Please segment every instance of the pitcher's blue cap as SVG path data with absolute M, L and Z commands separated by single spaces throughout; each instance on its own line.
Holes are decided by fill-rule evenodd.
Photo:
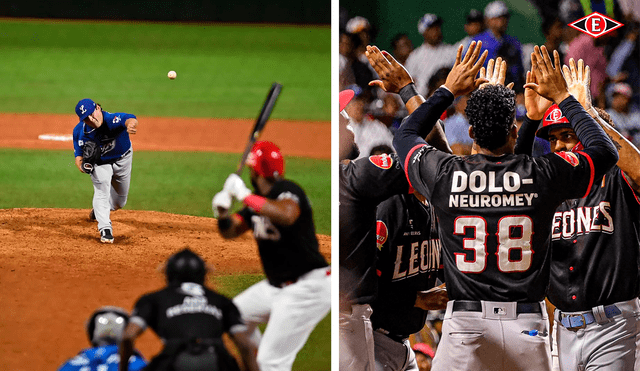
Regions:
M 95 111 L 96 103 L 92 100 L 88 98 L 86 98 L 79 101 L 75 108 L 75 111 L 79 118 L 81 122 Z

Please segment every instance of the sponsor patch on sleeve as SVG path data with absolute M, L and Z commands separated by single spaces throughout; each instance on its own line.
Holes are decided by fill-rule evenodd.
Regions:
M 393 159 L 387 154 L 384 154 L 380 155 L 370 156 L 369 159 L 374 165 L 382 169 L 390 169 L 393 164 Z
M 556 152 L 555 154 L 562 158 L 567 162 L 574 167 L 578 166 L 579 162 L 579 158 L 578 157 L 575 153 L 569 152 Z
M 376 224 L 376 229 L 377 247 L 380 251 L 381 250 L 388 237 L 388 230 L 386 224 L 382 221 L 378 220 Z

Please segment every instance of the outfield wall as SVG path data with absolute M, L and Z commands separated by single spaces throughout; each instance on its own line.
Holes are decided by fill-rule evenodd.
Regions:
M 71 19 L 113 19 L 167 21 L 257 22 L 264 23 L 330 24 L 331 6 L 329 1 L 301 0 L 260 1 L 250 0 L 216 1 L 188 0 L 155 0 L 151 1 L 135 0 L 113 0 L 109 1 L 91 0 L 78 1 L 70 0 L 9 0 L 0 2 L 0 17 L 62 18 Z

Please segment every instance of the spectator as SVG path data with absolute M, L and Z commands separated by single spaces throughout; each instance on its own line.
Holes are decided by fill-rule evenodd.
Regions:
M 412 43 L 407 34 L 403 33 L 398 33 L 391 41 L 392 53 L 395 58 L 400 64 L 404 65 L 407 59 L 411 53 L 414 49 Z
M 367 84 L 373 80 L 375 75 L 372 73 L 368 66 L 363 63 L 357 58 L 355 50 L 361 45 L 361 39 L 355 35 L 348 33 L 344 33 L 340 35 L 339 47 L 340 57 L 340 89 L 344 89 L 352 85 L 356 85 L 369 96 L 372 88 Z
M 487 30 L 475 36 L 473 40 L 478 41 L 482 41 L 482 47 L 488 51 L 486 61 L 500 57 L 506 61 L 508 68 L 505 81 L 514 82 L 514 90 L 518 93 L 523 92 L 524 78 L 524 68 L 522 62 L 522 48 L 519 40 L 515 37 L 506 34 L 510 17 L 510 12 L 506 5 L 501 1 L 493 1 L 486 6 L 484 10 L 484 17 Z M 484 62 L 486 68 L 488 62 Z
M 632 96 L 632 89 L 627 83 L 616 83 L 613 88 L 613 95 L 611 108 L 607 111 L 613 120 L 616 126 L 616 129 L 634 144 L 640 146 L 640 111 L 630 109 L 630 100 Z
M 604 95 L 602 94 L 605 88 L 607 62 L 604 45 L 606 43 L 607 35 L 595 39 L 591 36 L 580 31 L 579 34 L 569 42 L 568 49 L 564 59 L 564 64 L 569 65 L 569 60 L 572 58 L 577 61 L 581 59 L 590 67 L 591 77 L 590 90 L 595 103 L 600 107 L 604 107 Z
M 452 116 L 448 117 L 444 121 L 444 127 L 447 140 L 454 154 L 461 155 L 467 155 L 471 154 L 471 148 L 473 144 L 473 141 L 469 135 L 469 123 L 464 111 L 465 111 L 468 97 L 466 95 L 458 98 L 454 101 L 455 112 Z
M 97 309 L 89 318 L 86 328 L 87 334 L 92 347 L 82 350 L 79 354 L 62 365 L 57 371 L 118 371 L 120 357 L 115 357 L 118 353 L 118 346 L 125 328 L 129 320 L 129 314 L 122 308 L 110 306 L 106 306 Z M 132 356 L 128 360 L 130 370 L 135 371 L 143 369 L 147 364 L 144 359 L 138 351 L 134 351 Z
M 423 44 L 412 52 L 407 59 L 405 67 L 413 78 L 417 89 L 420 94 L 427 96 L 429 92 L 427 84 L 432 75 L 439 69 L 443 67 L 451 67 L 454 63 L 457 51 L 457 47 L 442 42 L 443 37 L 441 29 L 442 19 L 438 16 L 434 14 L 426 14 L 418 21 L 418 30 L 423 36 L 424 40 Z
M 427 344 L 423 343 L 417 343 L 413 345 L 413 349 L 415 353 L 418 367 L 418 371 L 430 371 L 433 357 L 435 356 L 435 352 L 432 347 Z
M 394 94 L 385 94 L 383 97 L 382 116 L 378 119 L 390 129 L 392 133 L 399 127 L 402 122 L 402 120 L 406 115 L 406 110 L 403 105 L 401 100 L 399 100 L 399 96 Z
M 360 153 L 358 158 L 367 157 L 371 154 L 371 149 L 377 145 L 384 144 L 392 146 L 393 135 L 389 129 L 382 123 L 368 114 L 365 110 L 367 103 L 367 98 L 361 95 L 352 100 L 346 109 L 351 120 L 348 127 L 354 134 L 354 140 L 358 148 Z
M 466 22 L 464 26 L 464 29 L 467 34 L 468 35 L 458 42 L 455 46 L 462 44 L 466 50 L 474 37 L 484 31 L 484 20 L 482 12 L 476 9 L 472 9 L 466 17 Z
M 568 46 L 563 42 L 565 25 L 558 16 L 550 16 L 542 20 L 541 30 L 545 38 L 545 42 L 544 44 L 548 50 L 557 50 L 560 56 L 561 60 L 564 60 L 564 55 Z M 523 66 L 531 66 L 531 59 L 530 55 L 534 49 L 534 44 L 526 44 L 522 46 L 523 52 Z

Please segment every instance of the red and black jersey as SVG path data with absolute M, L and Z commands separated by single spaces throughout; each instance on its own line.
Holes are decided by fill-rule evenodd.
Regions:
M 377 273 L 379 277 L 377 298 L 372 304 L 373 312 L 371 319 L 374 329 L 381 328 L 392 334 L 403 338 L 419 331 L 424 327 L 427 311 L 414 307 L 417 291 L 424 291 L 434 287 L 440 271 L 440 241 L 438 236 L 436 219 L 430 206 L 424 206 L 414 195 L 402 194 L 393 196 L 379 205 L 377 212 L 377 240 L 378 254 Z
M 406 157 L 405 168 L 412 186 L 431 201 L 439 221 L 446 281 L 449 298 L 455 300 L 520 301 L 539 301 L 544 299 L 549 277 L 549 244 L 550 226 L 556 209 L 564 199 L 583 197 L 589 188 L 594 172 L 590 157 L 583 154 L 566 153 L 550 154 L 537 158 L 524 155 L 507 154 L 495 157 L 480 154 L 463 157 L 446 154 L 425 144 L 415 148 Z
M 340 164 L 339 187 L 339 248 L 340 280 L 339 285 L 341 297 L 353 304 L 371 303 L 377 293 L 377 278 L 375 270 L 376 258 L 376 208 L 378 204 L 393 195 L 408 192 L 409 187 L 397 155 L 388 155 L 384 154 L 360 159 L 346 163 Z
M 277 286 L 288 281 L 294 281 L 302 275 L 314 269 L 328 266 L 327 262 L 319 251 L 312 211 L 310 203 L 304 191 L 298 185 L 291 181 L 283 179 L 275 182 L 265 198 L 275 200 L 289 199 L 293 200 L 299 205 L 300 214 L 296 221 L 290 226 L 275 225 L 268 217 L 258 215 L 247 206 L 238 213 L 252 230 L 257 243 L 265 275 L 271 284 Z
M 589 310 L 599 305 L 607 305 L 632 299 L 638 296 L 638 264 L 640 244 L 640 196 L 631 188 L 620 169 L 615 165 L 599 182 L 593 185 L 586 198 L 564 201 L 554 215 L 551 234 L 552 257 L 550 283 L 548 298 L 560 310 L 569 312 Z
M 247 329 L 242 321 L 238 310 L 231 300 L 201 285 L 194 283 L 183 283 L 179 285 L 172 285 L 160 290 L 142 296 L 136 303 L 132 313 L 131 322 L 135 323 L 143 328 L 150 327 L 158 336 L 166 341 L 170 340 L 209 339 L 221 339 L 223 332 L 231 333 Z

